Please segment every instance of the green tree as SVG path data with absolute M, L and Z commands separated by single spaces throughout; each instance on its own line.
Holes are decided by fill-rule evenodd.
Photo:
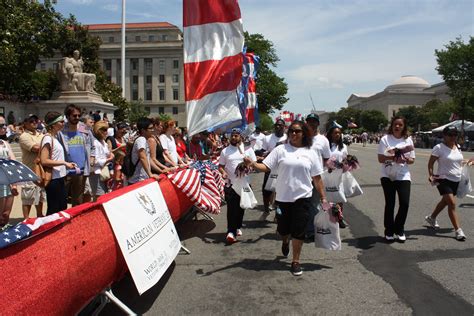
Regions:
M 60 35 L 61 24 L 63 20 L 61 15 L 55 11 L 50 1 L 46 0 L 42 4 L 36 1 L 20 0 L 1 0 L 0 6 L 0 92 L 5 94 L 17 96 L 22 100 L 29 100 L 33 92 L 33 87 L 31 83 L 32 77 L 40 57 L 52 57 L 58 46 Z
M 148 116 L 148 112 L 146 111 L 145 110 L 141 101 L 142 100 L 138 101 L 134 101 L 130 102 L 130 107 L 127 114 L 128 119 L 130 123 L 135 123 L 137 122 L 139 118 L 146 117 Z
M 428 116 L 423 107 L 411 106 L 402 108 L 395 114 L 398 116 L 402 116 L 406 118 L 408 127 L 411 131 L 425 130 L 428 125 L 429 127 L 429 121 Z
M 335 117 L 338 123 L 344 127 L 342 128 L 347 128 L 347 125 L 349 121 L 356 123 L 358 125 L 360 125 L 360 117 L 362 112 L 361 110 L 350 107 L 344 107 L 346 108 L 342 108 L 337 112 Z
M 261 129 L 263 131 L 273 131 L 273 129 L 274 123 L 272 118 L 266 113 L 259 113 L 259 125 L 258 125 Z
M 457 105 L 453 101 L 453 100 L 445 102 L 435 99 L 433 99 L 425 104 L 422 108 L 423 115 L 426 116 L 426 124 L 423 128 L 426 130 L 432 129 L 432 124 L 436 124 L 440 126 L 448 123 L 450 118 L 451 114 L 457 112 Z
M 436 68 L 438 72 L 443 78 L 450 89 L 450 93 L 454 100 L 456 105 L 456 109 L 462 118 L 472 120 L 474 117 L 474 37 L 471 36 L 467 44 L 460 37 L 446 45 L 444 50 L 435 50 L 435 54 L 437 58 L 438 67 Z
M 365 110 L 367 111 L 362 111 L 360 115 L 360 119 L 361 123 L 360 126 L 368 131 L 373 132 L 378 132 L 382 126 L 386 126 L 388 122 L 388 121 L 383 114 L 383 113 L 377 110 Z
M 276 68 L 279 60 L 272 42 L 266 39 L 260 34 L 251 34 L 244 32 L 245 44 L 247 48 L 247 52 L 251 52 L 260 57 L 260 67 L 258 71 L 256 83 L 257 83 L 258 106 L 261 113 L 272 113 L 276 110 L 281 110 L 285 103 L 289 100 L 286 96 L 289 87 L 282 77 L 279 77 L 272 68 Z

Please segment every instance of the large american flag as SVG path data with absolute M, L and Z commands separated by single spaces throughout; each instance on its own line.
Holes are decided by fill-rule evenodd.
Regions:
M 241 129 L 246 130 L 246 134 L 252 133 L 258 123 L 258 110 L 256 90 L 256 85 L 257 73 L 259 65 L 259 57 L 251 53 L 245 53 L 243 56 L 243 68 L 241 85 L 239 87 L 239 103 L 242 116 L 243 117 Z

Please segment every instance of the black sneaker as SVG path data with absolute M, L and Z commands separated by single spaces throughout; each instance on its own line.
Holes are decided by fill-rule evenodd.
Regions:
M 288 257 L 289 251 L 289 241 L 288 243 L 282 242 L 282 246 L 281 247 L 282 253 L 284 257 Z
M 303 272 L 300 266 L 299 262 L 292 262 L 290 272 L 295 276 L 299 276 L 303 274 Z
M 344 219 L 340 219 L 339 222 L 339 228 L 343 229 L 349 226 L 347 223 Z

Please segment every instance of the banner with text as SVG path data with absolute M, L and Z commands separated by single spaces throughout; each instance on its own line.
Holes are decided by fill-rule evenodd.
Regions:
M 138 291 L 140 295 L 156 284 L 176 257 L 181 247 L 179 238 L 158 182 L 153 182 L 102 204 L 104 208 Z

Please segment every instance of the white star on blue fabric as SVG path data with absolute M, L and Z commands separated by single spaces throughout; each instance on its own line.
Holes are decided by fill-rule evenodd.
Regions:
M 10 239 L 6 238 L 4 238 L 4 241 L 7 243 L 11 242 L 10 241 Z

